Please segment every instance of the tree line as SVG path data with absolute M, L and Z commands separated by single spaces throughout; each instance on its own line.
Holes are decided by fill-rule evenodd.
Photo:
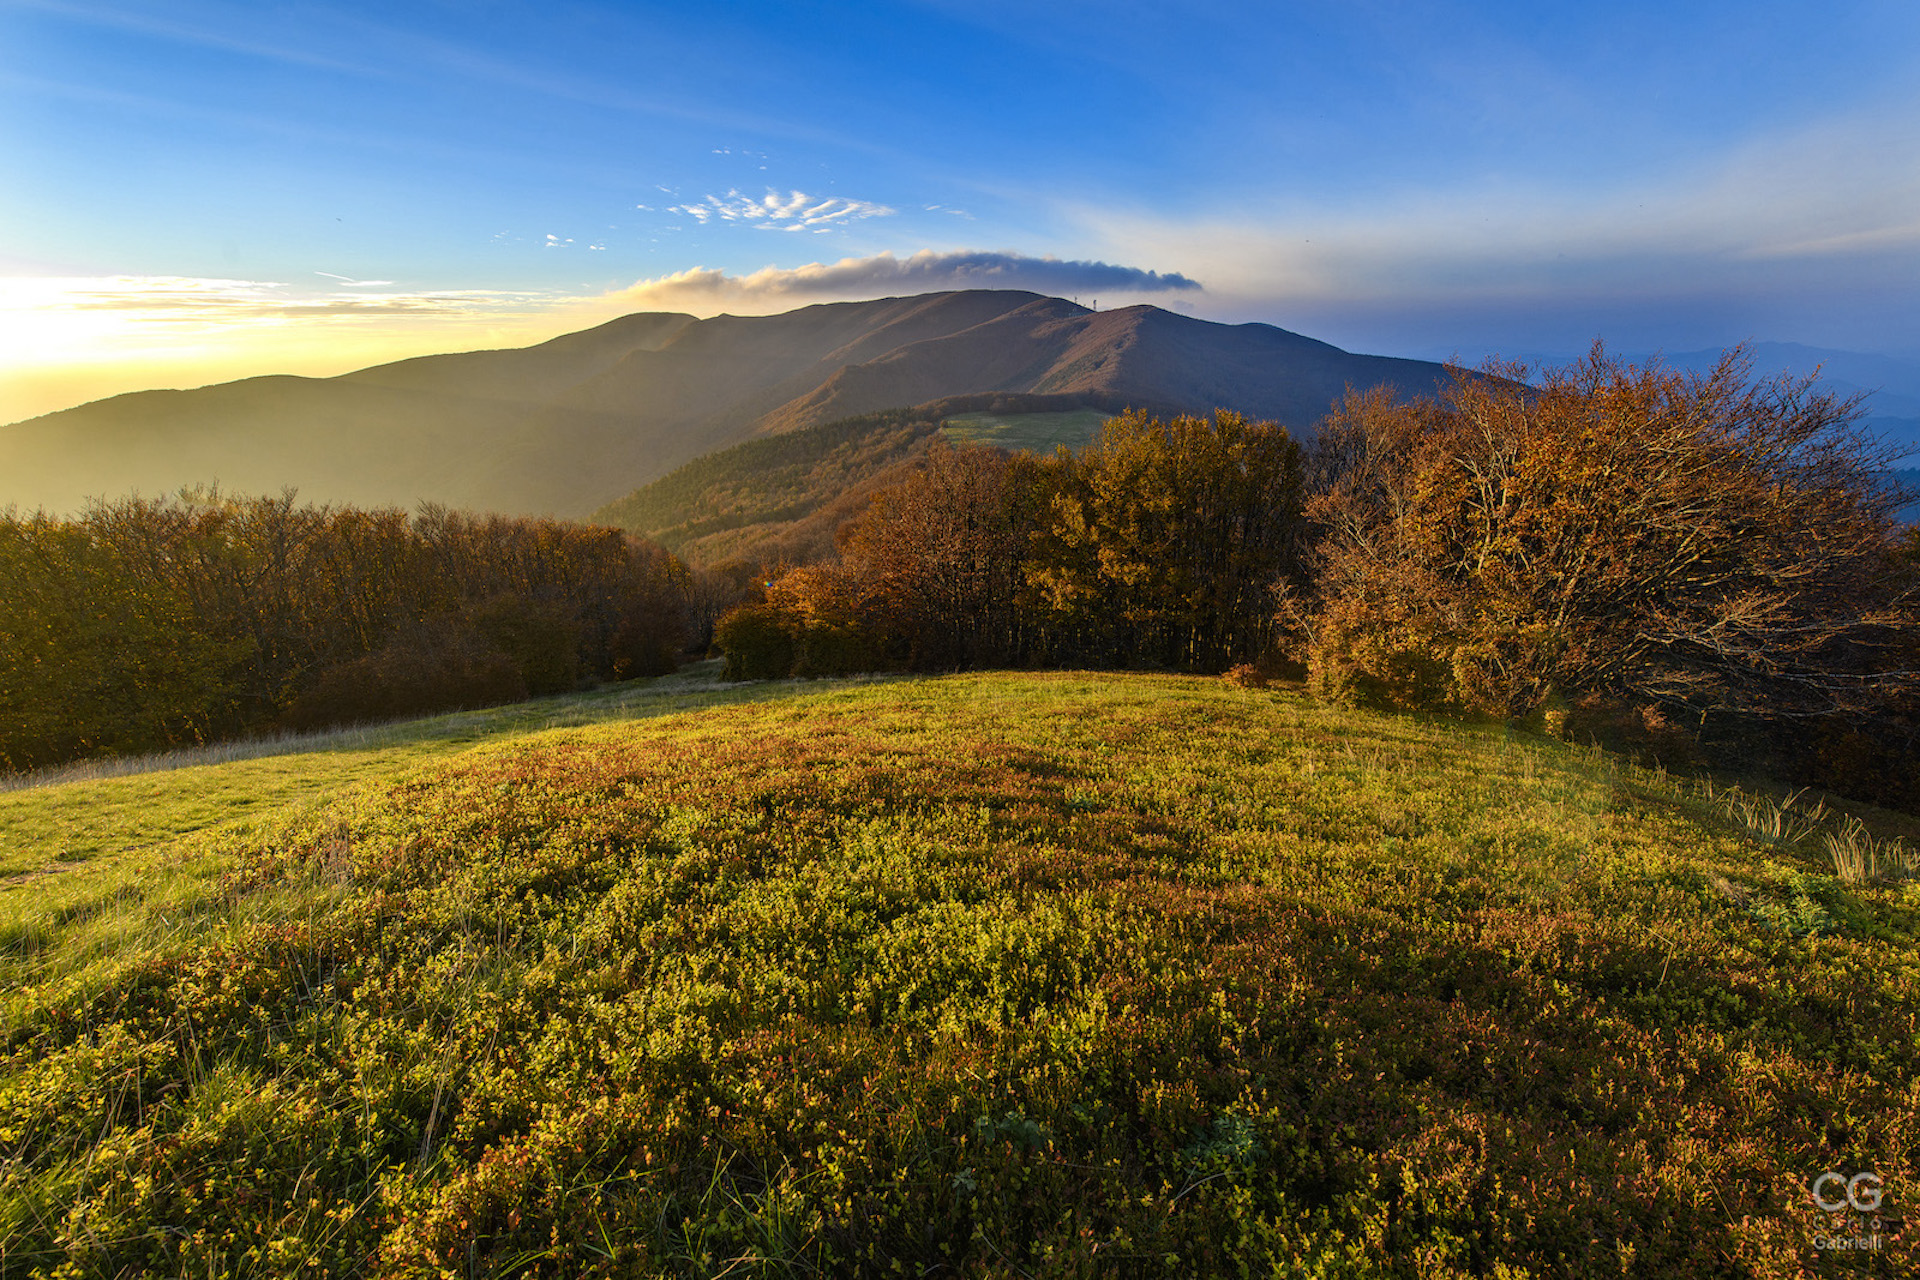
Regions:
M 1298 573 L 1302 450 L 1284 429 L 1223 411 L 1208 419 L 1181 417 L 1166 422 L 1134 412 L 1109 421 L 1098 439 L 1078 454 L 1063 449 L 1050 459 L 935 441 L 919 471 L 874 496 L 866 511 L 840 529 L 837 559 L 778 571 L 767 582 L 764 600 L 737 608 L 721 620 L 716 637 L 736 678 L 821 674 L 884 667 L 930 670 L 1027 663 L 1152 666 L 1203 670 L 1271 647 L 1276 626 L 1273 587 Z
M 840 530 L 837 559 L 769 572 L 763 597 L 722 617 L 715 636 L 736 678 L 1013 664 L 1127 666 L 1304 678 L 1318 695 L 1352 704 L 1513 720 L 1686 764 L 1711 759 L 1912 806 L 1920 794 L 1920 530 L 1898 518 L 1905 496 L 1888 479 L 1897 456 L 1862 429 L 1860 403 L 1822 392 L 1814 379 L 1752 380 L 1744 351 L 1730 351 L 1708 375 L 1626 364 L 1599 349 L 1567 368 L 1462 370 L 1438 398 L 1402 402 L 1383 391 L 1349 394 L 1303 448 L 1282 428 L 1221 411 L 1209 418 L 1121 415 L 1086 451 L 1044 458 L 935 444 L 921 469 Z
M 684 567 L 663 549 L 615 530 L 544 519 L 468 515 L 429 505 L 417 512 L 297 503 L 294 496 L 237 497 L 204 490 L 167 498 L 94 501 L 75 519 L 0 513 L 0 767 L 20 771 L 90 756 L 157 750 L 267 730 L 310 728 L 503 702 L 573 688 L 584 679 L 653 675 L 677 666 L 688 640 L 697 594 Z

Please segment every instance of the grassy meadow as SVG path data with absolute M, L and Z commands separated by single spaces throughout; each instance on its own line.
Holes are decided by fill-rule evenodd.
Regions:
M 943 434 L 954 444 L 988 445 L 1013 451 L 1030 450 L 1045 457 L 1059 447 L 1078 449 L 1088 444 L 1112 414 L 1093 409 L 1080 410 L 1015 414 L 972 413 L 946 418 L 942 426 Z
M 1816 1248 L 1868 1228 L 1808 1201 L 1819 1173 L 1877 1171 L 1896 1220 L 1920 1172 L 1920 884 L 1843 882 L 1813 815 L 1750 792 L 1708 790 L 1592 752 L 1495 728 L 1338 710 L 1289 691 L 1159 674 L 994 674 L 717 688 L 686 677 L 309 741 L 274 754 L 0 792 L 0 969 L 6 979 L 0 1090 L 0 1275 L 23 1276 L 970 1275 L 1624 1276 L 1906 1274 L 1913 1258 L 1889 1221 L 1878 1251 Z

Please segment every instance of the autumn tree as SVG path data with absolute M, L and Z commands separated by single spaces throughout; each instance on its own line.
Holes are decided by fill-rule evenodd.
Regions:
M 1297 574 L 1302 488 L 1301 451 L 1284 428 L 1222 410 L 1210 418 L 1180 417 L 1164 422 L 1136 411 L 1108 421 L 1097 440 L 1078 456 L 1062 452 L 1046 463 L 1042 491 L 1046 505 L 1027 575 L 1034 601 L 1047 612 L 1056 657 L 1218 671 L 1232 662 L 1259 657 L 1272 641 L 1277 601 Z
M 422 510 L 422 514 L 299 504 L 293 494 L 242 498 L 207 488 L 164 499 L 129 498 L 91 503 L 75 520 L 0 515 L 0 768 L 30 768 L 82 756 L 170 747 L 270 727 L 376 719 L 573 688 L 583 676 L 622 678 L 670 670 L 681 656 L 688 632 L 687 571 L 665 550 L 615 530 L 552 521 Z
M 1031 457 L 973 445 L 955 448 L 937 439 L 928 451 L 923 467 L 902 483 L 875 495 L 867 511 L 843 529 L 837 541 L 845 564 L 859 584 L 863 622 L 896 658 L 915 668 L 954 668 L 1006 663 L 1022 656 L 1028 636 L 1019 606 L 1028 549 L 1037 516 L 1033 500 L 1035 467 Z
M 1618 697 L 1693 717 L 1724 709 L 1776 718 L 1871 712 L 1918 677 L 1902 656 L 1917 615 L 1914 573 L 1899 566 L 1896 498 L 1883 480 L 1890 455 L 1861 430 L 1859 404 L 1820 392 L 1813 379 L 1749 380 L 1750 361 L 1736 349 L 1706 375 L 1624 363 L 1596 347 L 1586 359 L 1534 378 L 1518 366 L 1460 375 L 1439 402 L 1352 395 L 1322 429 L 1327 476 L 1310 509 L 1322 533 L 1311 644 L 1314 681 L 1323 692 L 1398 705 L 1446 706 L 1519 717 L 1570 698 Z

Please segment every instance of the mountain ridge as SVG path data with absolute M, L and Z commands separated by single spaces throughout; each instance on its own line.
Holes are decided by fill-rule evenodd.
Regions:
M 779 315 L 697 317 L 671 312 L 636 313 L 531 346 L 415 357 L 323 379 L 270 375 L 189 390 L 133 392 L 0 427 L 0 503 L 69 511 L 91 496 L 164 492 L 217 480 L 230 490 L 274 492 L 292 486 L 313 500 L 411 506 L 425 500 L 514 513 L 586 514 L 706 453 L 746 440 L 886 410 L 987 393 L 1077 396 L 1171 412 L 1231 408 L 1306 432 L 1347 386 L 1391 385 L 1404 394 L 1430 394 L 1450 376 L 1442 364 L 1356 354 L 1268 324 L 1225 325 L 1144 306 L 1097 312 L 1063 299 L 1022 291 L 968 290 L 806 306 Z

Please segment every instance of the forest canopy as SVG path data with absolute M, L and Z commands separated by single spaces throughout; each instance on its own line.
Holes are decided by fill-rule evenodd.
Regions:
M 1521 721 L 1686 763 L 1717 752 L 1721 759 L 1913 804 L 1920 719 L 1920 535 L 1900 518 L 1899 456 L 1863 429 L 1859 402 L 1824 393 L 1813 378 L 1757 380 L 1737 348 L 1705 375 L 1626 363 L 1596 349 L 1567 368 L 1462 370 L 1440 397 L 1403 400 L 1384 390 L 1349 393 L 1303 452 L 1284 429 L 1229 413 L 1161 420 L 1136 411 L 1110 421 L 1090 448 L 1042 459 L 937 444 L 914 474 L 880 494 L 841 531 L 838 560 L 772 574 L 765 598 L 722 620 L 717 636 L 735 675 L 819 674 L 884 666 L 931 670 L 1012 663 L 1295 673 L 1331 701 Z
M 417 512 L 298 504 L 294 496 L 236 497 L 209 490 L 165 498 L 93 502 L 77 519 L 0 514 L 0 768 L 24 770 L 83 757 L 163 749 L 263 730 L 314 727 L 503 702 L 573 688 L 583 677 L 622 678 L 671 670 L 689 635 L 687 572 L 670 553 L 616 530 L 542 519 L 466 515 L 430 505 Z

